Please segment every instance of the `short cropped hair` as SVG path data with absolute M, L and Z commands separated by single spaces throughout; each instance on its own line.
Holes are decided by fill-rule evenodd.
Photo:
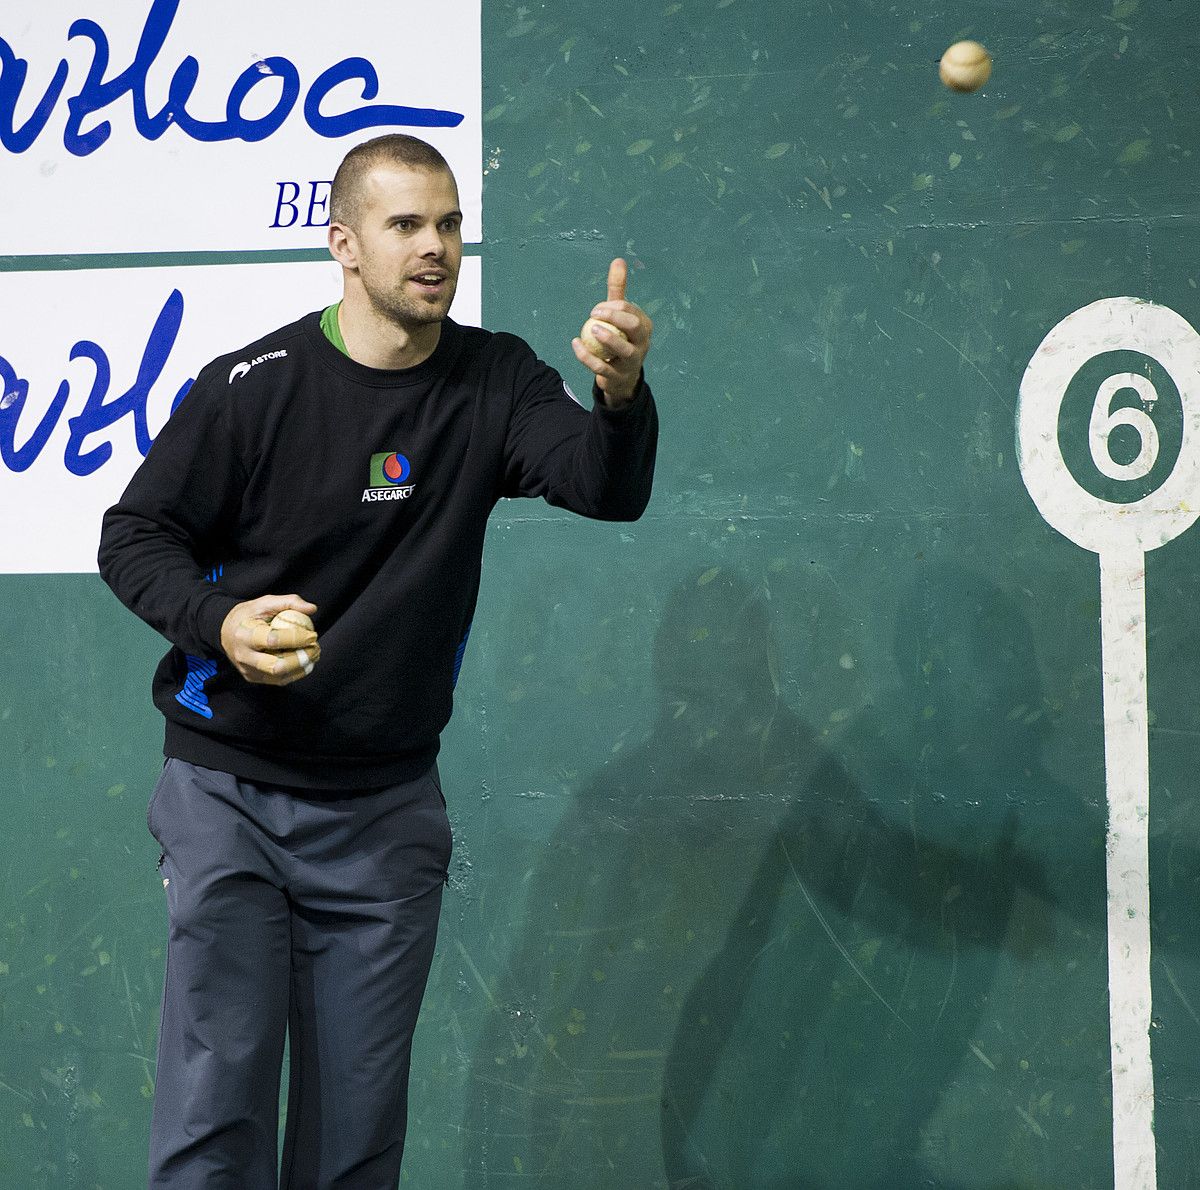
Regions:
M 379 136 L 358 145 L 347 154 L 336 171 L 332 184 L 330 200 L 330 221 L 357 229 L 362 207 L 363 183 L 370 171 L 381 165 L 390 165 L 404 168 L 446 172 L 453 177 L 449 164 L 441 153 L 431 144 L 410 135 L 396 133 Z

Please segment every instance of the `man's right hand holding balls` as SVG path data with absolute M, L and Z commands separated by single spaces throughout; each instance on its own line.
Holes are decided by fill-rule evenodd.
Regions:
M 283 596 L 269 595 L 235 605 L 226 616 L 221 629 L 221 645 L 227 657 L 244 679 L 251 683 L 284 686 L 310 674 L 320 656 L 320 645 L 310 617 L 317 607 L 295 594 Z

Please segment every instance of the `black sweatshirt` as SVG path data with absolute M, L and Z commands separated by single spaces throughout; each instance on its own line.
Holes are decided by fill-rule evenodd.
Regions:
M 166 718 L 165 754 L 261 783 L 327 790 L 377 787 L 415 778 L 435 760 L 475 608 L 487 518 L 499 497 L 534 496 L 592 518 L 630 521 L 640 516 L 650 496 L 657 434 L 654 402 L 644 382 L 628 407 L 581 409 L 556 373 L 519 338 L 443 322 L 439 345 L 427 362 L 392 372 L 356 364 L 326 339 L 314 313 L 206 366 L 102 525 L 99 570 L 119 599 L 174 645 L 155 672 L 154 701 Z M 322 656 L 311 675 L 280 688 L 249 683 L 238 674 L 220 647 L 220 625 L 236 602 L 291 591 L 314 603 Z

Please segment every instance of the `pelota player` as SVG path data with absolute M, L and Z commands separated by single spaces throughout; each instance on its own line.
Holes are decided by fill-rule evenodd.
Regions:
M 640 517 L 651 492 L 657 417 L 642 369 L 653 330 L 648 316 L 625 297 L 626 265 L 612 262 L 607 296 L 591 313 L 620 331 L 596 334 L 601 353 L 573 340 L 574 354 L 594 375 L 593 408 L 587 412 L 519 337 L 459 326 L 447 317 L 463 256 L 457 183 L 441 154 L 417 138 L 389 134 L 349 152 L 333 181 L 329 249 L 344 271 L 344 299 L 205 367 L 103 525 L 99 569 L 120 599 L 172 643 L 154 678 L 154 700 L 166 719 L 165 764 L 147 815 L 162 849 L 170 931 L 150 1154 L 150 1186 L 276 1187 L 278 1090 L 285 1034 L 291 1062 L 281 1184 L 286 1188 L 396 1186 L 404 1141 L 410 1042 L 430 965 L 452 840 L 435 762 L 476 605 L 486 520 L 499 497 L 538 497 L 589 517 L 624 521 Z M 282 610 L 302 613 L 300 624 L 270 627 Z

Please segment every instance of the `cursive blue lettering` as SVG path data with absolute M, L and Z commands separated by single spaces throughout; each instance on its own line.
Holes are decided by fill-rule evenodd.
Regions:
M 462 115 L 437 110 L 388 105 L 368 106 L 337 115 L 325 116 L 320 110 L 320 104 L 333 88 L 344 82 L 357 79 L 362 81 L 361 98 L 372 101 L 379 92 L 378 76 L 372 64 L 364 58 L 348 58 L 330 67 L 314 81 L 305 100 L 304 115 L 309 126 L 320 135 L 334 138 L 373 127 L 392 125 L 427 127 L 455 127 L 462 121 Z
M 198 142 L 263 141 L 276 133 L 296 108 L 303 85 L 296 64 L 281 56 L 271 56 L 246 68 L 231 84 L 223 120 L 201 120 L 186 108 L 199 78 L 200 64 L 192 54 L 182 57 L 171 78 L 165 104 L 152 113 L 147 95 L 147 78 L 162 52 L 178 12 L 180 0 L 152 0 L 132 62 L 109 79 L 110 41 L 99 23 L 82 17 L 69 25 L 68 39 L 85 38 L 92 42 L 92 60 L 77 93 L 67 99 L 68 115 L 63 134 L 63 146 L 75 156 L 85 157 L 101 148 L 111 137 L 112 125 L 102 117 L 85 130 L 84 123 L 127 95 L 131 98 L 135 130 L 144 140 L 157 141 L 171 125 Z M 377 127 L 404 126 L 451 129 L 462 124 L 464 114 L 448 110 L 372 103 L 379 93 L 379 74 L 367 58 L 350 57 L 332 65 L 315 78 L 305 97 L 302 114 L 311 130 L 324 138 L 335 138 Z M 28 75 L 28 63 L 0 38 L 0 145 L 12 153 L 23 153 L 33 145 L 44 130 L 66 86 L 70 64 L 61 59 L 50 83 L 33 113 L 20 128 L 16 128 L 16 106 Z M 264 115 L 249 118 L 242 110 L 252 90 L 271 77 L 279 80 L 282 89 L 274 106 Z M 334 89 L 346 82 L 359 82 L 359 95 L 368 103 L 336 113 L 324 113 L 321 107 Z
M 286 58 L 273 55 L 247 68 L 236 81 L 229 96 L 226 113 L 228 126 L 240 125 L 240 138 L 252 143 L 265 140 L 278 131 L 293 109 L 300 92 L 301 84 L 297 67 Z M 241 107 L 246 97 L 254 87 L 270 78 L 278 78 L 282 83 L 282 92 L 274 108 L 266 115 L 253 120 L 243 117 Z
M 72 360 L 84 355 L 93 360 L 98 374 L 82 411 L 69 420 L 70 436 L 64 456 L 65 465 L 72 474 L 84 476 L 92 473 L 111 458 L 112 446 L 106 441 L 84 454 L 80 449 L 88 436 L 106 429 L 127 415 L 133 415 L 136 444 L 141 454 L 146 456 L 152 444 L 147 422 L 147 404 L 151 389 L 160 376 L 177 337 L 184 309 L 184 301 L 181 292 L 174 289 L 167 299 L 152 329 L 134 382 L 126 393 L 110 401 L 105 400 L 110 378 L 107 358 L 96 344 L 86 341 L 78 342 L 70 355 Z
M 60 385 L 53 401 L 36 428 L 22 447 L 16 445 L 17 425 L 28 396 L 28 381 L 18 377 L 8 361 L 0 357 L 0 452 L 0 458 L 8 469 L 18 473 L 26 471 L 39 456 L 56 425 L 69 396 L 69 384 L 64 380 Z
M 87 37 L 93 41 L 93 59 L 79 92 L 68 100 L 69 117 L 64 133 L 64 146 L 75 156 L 87 156 L 106 142 L 111 134 L 111 124 L 103 119 L 87 133 L 81 133 L 82 122 L 88 116 L 105 108 L 125 94 L 130 94 L 133 103 L 135 128 L 147 140 L 157 140 L 172 122 L 172 111 L 169 103 L 153 116 L 149 113 L 146 94 L 147 75 L 162 49 L 177 11 L 179 0 L 156 0 L 149 13 L 131 66 L 109 81 L 104 80 L 109 60 L 108 36 L 96 22 L 86 19 L 76 20 L 68 29 L 68 38 Z M 173 96 L 175 85 L 174 78 L 170 89 Z
M 111 380 L 111 368 L 108 357 L 99 345 L 89 340 L 79 340 L 70 351 L 69 360 L 87 359 L 96 371 L 90 391 L 80 412 L 68 420 L 69 436 L 63 459 L 67 471 L 75 476 L 90 476 L 111 458 L 114 448 L 106 440 L 85 451 L 86 438 L 110 428 L 125 417 L 132 416 L 136 447 L 144 457 L 154 442 L 149 431 L 147 407 L 153 386 L 158 382 L 177 339 L 184 311 L 184 298 L 177 289 L 168 296 L 152 328 L 134 381 L 126 393 L 107 401 Z M 38 458 L 58 424 L 71 392 L 68 380 L 62 380 L 53 401 L 27 441 L 18 448 L 16 441 L 18 423 L 28 396 L 29 385 L 4 358 L 0 357 L 0 452 L 0 460 L 11 472 L 25 472 Z M 193 381 L 188 378 L 173 397 L 172 413 L 189 391 Z
M 85 455 L 80 453 L 80 447 L 86 434 L 108 426 L 129 411 L 128 402 L 123 400 L 115 401 L 106 406 L 103 400 L 110 386 L 111 370 L 107 355 L 95 342 L 83 340 L 76 343 L 70 354 L 71 362 L 83 357 L 91 360 L 95 368 L 93 384 L 83 410 L 79 415 L 68 420 L 70 435 L 64 455 L 64 462 L 68 472 L 80 476 L 91 474 L 112 456 L 112 445 L 106 442 L 97 446 Z M 135 412 L 135 434 L 140 437 L 141 426 L 137 424 Z M 108 421 L 101 421 L 99 415 L 108 415 Z
M 236 81 L 227 100 L 226 120 L 222 121 L 204 121 L 192 116 L 185 108 L 199 76 L 199 63 L 193 56 L 187 56 L 177 69 L 170 85 L 170 105 L 180 129 L 199 142 L 216 142 L 237 138 L 252 142 L 264 140 L 278 130 L 294 107 L 300 91 L 300 78 L 295 66 L 286 59 L 273 57 L 247 68 Z M 281 95 L 272 111 L 256 119 L 243 118 L 240 107 L 253 87 L 272 75 L 277 75 L 284 85 Z M 269 68 L 265 73 L 258 68 L 264 64 Z
M 9 45 L 0 38 L 0 145 L 12 153 L 22 153 L 33 144 L 44 128 L 64 88 L 68 74 L 67 61 L 60 61 L 52 80 L 33 113 L 20 128 L 16 128 L 16 104 L 27 77 L 28 63 L 17 57 Z
M 193 116 L 187 110 L 186 104 L 191 95 L 199 76 L 199 64 L 196 58 L 190 55 L 183 59 L 172 78 L 169 90 L 169 104 L 179 129 L 196 141 L 213 143 L 229 138 L 226 134 L 228 126 L 227 121 L 206 121 Z

